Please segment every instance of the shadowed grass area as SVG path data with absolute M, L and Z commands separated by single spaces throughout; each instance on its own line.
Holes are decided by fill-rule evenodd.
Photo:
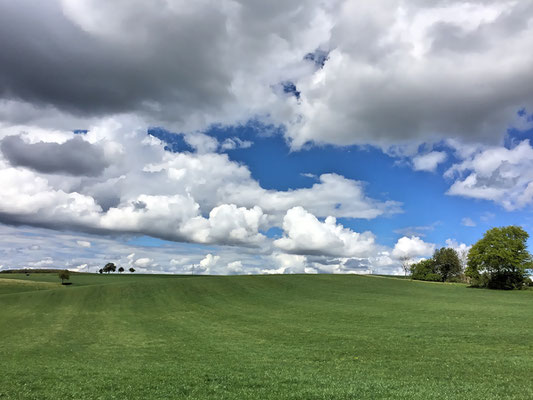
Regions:
M 359 398 L 422 399 L 459 399 L 533 398 L 533 291 L 504 292 L 470 289 L 458 284 L 435 284 L 368 276 L 244 276 L 224 277 L 78 274 L 71 277 L 72 286 L 62 288 L 56 275 L 9 276 L 15 286 L 50 284 L 45 290 L 0 290 L 0 398 L 48 399 L 169 398 L 198 399 L 350 399 Z

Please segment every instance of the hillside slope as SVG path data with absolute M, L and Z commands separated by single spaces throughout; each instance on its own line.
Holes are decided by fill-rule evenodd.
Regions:
M 118 275 L 73 275 L 73 286 L 62 287 L 54 274 L 0 276 L 0 398 L 49 399 L 146 398 L 223 399 L 342 399 L 361 398 L 450 399 L 533 398 L 533 291 L 505 292 L 469 289 L 461 285 L 435 284 L 369 276 L 239 276 L 229 277 Z

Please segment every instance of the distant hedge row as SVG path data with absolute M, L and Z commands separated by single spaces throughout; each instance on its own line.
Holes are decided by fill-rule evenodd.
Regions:
M 9 270 L 4 270 L 0 271 L 0 273 L 10 274 L 11 273 L 21 274 L 22 273 L 26 274 L 31 273 L 58 273 L 64 270 L 60 269 L 11 269 Z

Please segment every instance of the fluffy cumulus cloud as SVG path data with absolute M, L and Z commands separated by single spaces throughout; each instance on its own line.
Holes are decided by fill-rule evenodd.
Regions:
M 425 242 L 420 238 L 415 236 L 411 237 L 406 237 L 404 236 L 398 240 L 394 247 L 392 252 L 392 256 L 398 259 L 400 259 L 405 257 L 410 259 L 430 256 L 434 252 L 435 248 L 434 244 Z
M 435 171 L 438 165 L 446 160 L 447 156 L 445 152 L 434 151 L 429 153 L 421 155 L 415 156 L 412 161 L 413 163 L 413 169 L 417 171 Z
M 517 210 L 533 203 L 533 148 L 527 139 L 510 148 L 499 146 L 480 146 L 466 154 L 462 162 L 455 164 L 446 171 L 445 176 L 454 180 L 448 191 L 448 195 L 453 195 L 493 201 L 501 205 L 508 210 Z
M 130 120 L 108 119 L 90 127 L 87 133 L 80 135 L 65 131 L 48 131 L 26 127 L 24 132 L 13 135 L 19 127 L 0 128 L 0 138 L 3 144 L 16 138 L 16 145 L 28 151 L 26 158 L 32 165 L 10 158 L 11 151 L 3 149 L 3 153 L 0 157 L 0 181 L 5 188 L 0 194 L 0 221 L 7 223 L 73 229 L 88 232 L 119 233 L 146 235 L 169 240 L 224 245 L 263 246 L 265 241 L 264 231 L 281 223 L 287 210 L 297 205 L 303 206 L 320 218 L 329 215 L 337 217 L 372 218 L 397 212 L 400 205 L 393 201 L 378 201 L 365 195 L 363 183 L 334 174 L 325 174 L 311 187 L 285 191 L 263 189 L 252 177 L 246 166 L 230 160 L 226 154 L 216 152 L 219 143 L 216 138 L 208 137 L 216 146 L 197 145 L 195 151 L 175 153 L 164 150 L 164 143 L 148 134 Z M 80 168 L 77 174 L 68 174 L 56 167 L 44 169 L 36 166 L 40 163 L 39 149 L 47 149 L 61 155 L 71 143 L 85 150 L 80 165 L 98 164 L 104 158 L 107 165 L 95 175 L 93 170 Z M 202 134 L 196 143 L 208 142 Z M 75 160 L 65 156 L 65 165 Z
M 216 255 L 215 256 L 210 253 L 209 253 L 200 261 L 198 266 L 202 272 L 204 272 L 209 273 L 213 267 L 217 264 L 220 258 L 220 256 Z
M 133 263 L 134 266 L 141 268 L 146 268 L 150 266 L 153 261 L 152 259 L 145 257 L 144 258 L 140 258 L 135 260 Z
M 233 204 L 229 205 L 225 204 L 212 209 L 207 219 L 200 216 L 192 218 L 183 226 L 182 231 L 191 235 L 198 243 L 208 243 L 212 242 L 219 243 L 256 243 L 264 239 L 263 235 L 259 233 L 259 229 L 265 222 L 265 217 L 260 207 L 255 206 L 253 209 L 239 208 Z
M 44 169 L 14 161 L 3 152 L 0 156 L 0 181 L 5 188 L 0 195 L 0 220 L 4 223 L 99 234 L 146 235 L 175 242 L 190 242 L 221 246 L 238 246 L 233 250 L 226 250 L 224 255 L 213 252 L 201 257 L 170 257 L 166 259 L 151 252 L 138 253 L 130 249 L 114 256 L 117 263 L 145 272 L 233 274 L 238 273 L 285 273 L 344 272 L 363 271 L 362 258 L 356 265 L 349 258 L 373 256 L 375 237 L 371 232 L 357 233 L 336 224 L 335 217 L 370 219 L 399 212 L 400 203 L 376 200 L 365 195 L 364 184 L 336 174 L 322 174 L 311 187 L 282 191 L 261 188 L 246 166 L 230 160 L 217 143 L 211 147 L 199 144 L 211 142 L 200 135 L 194 150 L 174 153 L 164 149 L 165 143 L 151 136 L 129 119 L 122 120 L 112 118 L 93 125 L 83 136 L 60 130 L 48 130 L 29 126 L 0 128 L 0 138 L 17 138 L 17 143 L 32 153 L 34 145 L 45 146 L 60 152 L 74 140 L 95 151 L 86 151 L 84 162 L 106 160 L 106 166 L 96 175 L 89 170 L 70 175 L 59 168 Z M 82 257 L 72 255 L 66 264 L 72 268 L 85 264 L 84 270 L 97 269 L 95 263 L 105 264 L 110 259 L 101 258 L 91 261 L 99 252 L 99 246 L 94 241 L 81 238 L 75 241 L 77 249 L 93 250 Z M 274 242 L 265 235 L 266 230 L 276 226 L 284 227 L 286 236 Z M 255 255 L 243 256 L 244 247 L 254 249 Z M 297 226 L 305 223 L 310 232 L 302 232 Z M 313 255 L 311 261 L 302 254 Z M 48 258 L 30 261 L 38 263 Z M 323 223 L 317 218 L 326 218 Z
M 265 269 L 261 272 L 271 274 L 296 273 L 311 273 L 316 271 L 308 265 L 307 257 L 303 255 L 290 254 L 275 252 L 271 257 L 273 263 L 276 268 Z
M 242 261 L 238 260 L 231 262 L 227 264 L 226 269 L 227 273 L 231 275 L 236 274 L 241 274 L 245 272 L 245 269 L 243 265 Z
M 457 251 L 458 254 L 461 259 L 465 262 L 466 262 L 466 257 L 469 251 L 472 246 L 471 245 L 467 245 L 464 243 L 459 243 L 457 240 L 453 239 L 447 239 L 445 243 L 446 243 L 446 247 L 452 248 Z
M 289 253 L 300 254 L 320 254 L 350 257 L 360 256 L 368 256 L 373 252 L 375 244 L 375 236 L 370 232 L 358 233 L 350 230 L 336 223 L 335 217 L 328 216 L 323 223 L 302 207 L 294 207 L 287 211 L 283 221 L 284 236 L 274 242 L 275 246 Z

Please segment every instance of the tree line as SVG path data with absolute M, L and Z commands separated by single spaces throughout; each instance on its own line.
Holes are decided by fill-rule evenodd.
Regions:
M 107 263 L 105 266 L 97 271 L 101 274 L 105 273 L 116 272 L 117 270 L 117 268 L 115 264 L 113 263 Z M 119 273 L 121 273 L 125 271 L 123 267 L 119 267 L 118 270 Z M 130 266 L 129 271 L 131 273 L 135 272 L 135 270 L 132 266 L 131 268 Z
M 417 280 L 445 282 L 463 282 L 468 283 L 473 287 L 497 289 L 521 289 L 527 286 L 533 286 L 532 282 L 528 275 L 533 267 L 533 259 L 527 248 L 528 233 L 519 226 L 509 226 L 489 229 L 481 239 L 472 246 L 465 258 L 460 256 L 454 248 L 441 248 L 436 250 L 431 258 L 410 265 L 411 278 Z

